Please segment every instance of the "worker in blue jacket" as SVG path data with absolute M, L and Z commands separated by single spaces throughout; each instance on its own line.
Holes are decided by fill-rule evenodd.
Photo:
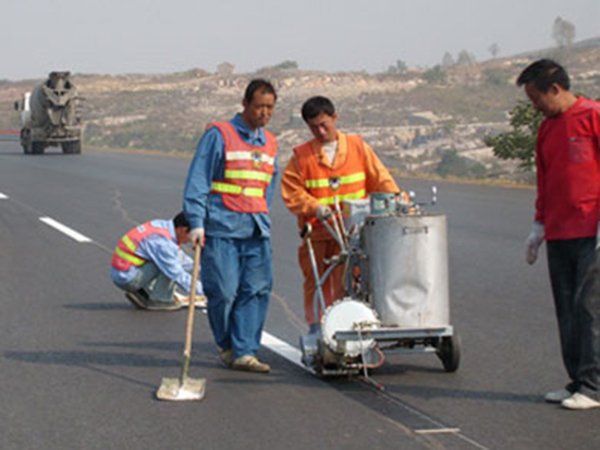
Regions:
M 156 219 L 137 226 L 124 235 L 116 246 L 111 262 L 111 278 L 116 285 L 126 292 L 126 298 L 138 308 L 159 311 L 175 310 L 189 305 L 189 293 L 191 289 L 193 262 L 181 249 L 181 245 L 190 241 L 190 231 L 189 224 L 182 211 L 172 220 Z M 195 306 L 205 306 L 207 300 L 203 295 L 202 283 L 198 282 L 195 291 Z M 177 285 L 187 296 L 175 291 Z
M 208 315 L 211 328 L 223 362 L 232 369 L 266 373 L 270 371 L 269 365 L 258 360 L 256 353 L 259 347 L 272 286 L 272 254 L 270 240 L 270 221 L 268 213 L 272 201 L 277 170 L 277 144 L 275 136 L 263 128 L 271 118 L 277 97 L 274 87 L 267 80 L 255 79 L 247 86 L 242 104 L 244 109 L 231 120 L 209 124 L 199 143 L 190 167 L 184 193 L 184 210 L 191 227 L 190 238 L 193 243 L 203 245 L 201 278 L 208 301 Z

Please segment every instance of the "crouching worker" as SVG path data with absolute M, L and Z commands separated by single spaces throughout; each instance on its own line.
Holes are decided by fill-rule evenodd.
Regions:
M 120 240 L 113 254 L 111 265 L 111 277 L 116 286 L 125 291 L 126 298 L 139 309 L 162 311 L 176 310 L 189 305 L 189 294 L 191 290 L 193 260 L 181 250 L 181 245 L 190 241 L 190 226 L 182 211 L 172 220 L 162 220 L 158 219 L 147 222 L 132 229 Z M 203 294 L 202 283 L 198 282 L 195 288 L 195 306 L 206 306 L 206 298 Z M 174 292 L 177 285 L 185 294 Z
M 389 172 L 381 162 L 371 147 L 364 142 L 361 136 L 341 133 L 336 127 L 337 116 L 332 102 L 327 97 L 317 96 L 306 101 L 302 108 L 302 117 L 315 138 L 295 148 L 282 177 L 282 195 L 287 208 L 298 217 L 298 224 L 301 230 L 309 219 L 316 217 L 320 220 L 328 219 L 332 214 L 332 210 L 336 196 L 341 204 L 345 200 L 367 198 L 368 193 L 375 192 L 400 193 L 400 190 Z M 319 317 L 315 317 L 313 305 L 316 287 L 307 246 L 303 242 L 299 248 L 299 262 L 304 278 L 303 290 L 305 316 L 312 333 L 318 329 Z M 326 267 L 324 261 L 339 253 L 341 248 L 324 226 L 317 222 L 311 237 L 319 274 L 324 274 Z M 326 307 L 345 296 L 345 289 L 343 280 L 344 266 L 340 265 L 332 271 L 322 288 Z

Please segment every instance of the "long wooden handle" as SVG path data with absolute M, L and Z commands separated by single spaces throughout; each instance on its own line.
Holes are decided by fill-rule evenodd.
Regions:
M 201 246 L 198 241 L 195 246 L 195 253 L 194 266 L 192 276 L 192 282 L 190 288 L 187 325 L 186 328 L 186 332 L 184 352 L 184 358 L 181 377 L 182 381 L 186 377 L 188 372 L 191 358 L 192 336 L 194 321 L 196 289 L 199 272 Z

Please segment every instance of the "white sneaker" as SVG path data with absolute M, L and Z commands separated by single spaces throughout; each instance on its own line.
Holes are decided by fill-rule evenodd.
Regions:
M 600 402 L 593 399 L 583 394 L 578 393 L 574 393 L 573 395 L 566 399 L 562 401 L 561 405 L 564 408 L 572 410 L 585 410 L 600 407 Z
M 574 394 L 566 389 L 561 389 L 559 390 L 553 391 L 546 394 L 544 398 L 546 402 L 551 403 L 560 403 L 564 400 L 572 396 Z

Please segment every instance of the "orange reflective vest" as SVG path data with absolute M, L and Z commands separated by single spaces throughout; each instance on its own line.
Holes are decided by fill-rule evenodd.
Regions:
M 169 229 L 160 227 L 155 227 L 149 221 L 128 232 L 119 242 L 113 254 L 111 262 L 111 266 L 118 270 L 124 271 L 129 269 L 133 266 L 138 267 L 142 265 L 148 261 L 135 253 L 141 242 L 146 238 L 152 235 L 158 234 L 163 236 L 172 241 L 171 233 Z
M 224 140 L 225 163 L 224 170 L 224 179 L 212 181 L 211 192 L 221 194 L 224 205 L 231 210 L 244 213 L 268 213 L 266 191 L 272 179 L 275 168 L 274 166 L 277 149 L 276 137 L 265 129 L 266 144 L 262 146 L 256 146 L 246 143 L 239 135 L 233 125 L 229 122 L 219 122 L 208 125 L 207 130 L 212 127 L 216 127 L 220 132 Z
M 336 196 L 341 205 L 344 200 L 359 199 L 367 198 L 366 185 L 366 168 L 364 144 L 362 138 L 357 135 L 346 135 L 347 147 L 347 155 L 345 163 L 335 169 L 320 164 L 318 156 L 313 149 L 310 141 L 294 149 L 295 157 L 299 165 L 300 171 L 303 175 L 306 191 L 324 205 L 334 205 Z

